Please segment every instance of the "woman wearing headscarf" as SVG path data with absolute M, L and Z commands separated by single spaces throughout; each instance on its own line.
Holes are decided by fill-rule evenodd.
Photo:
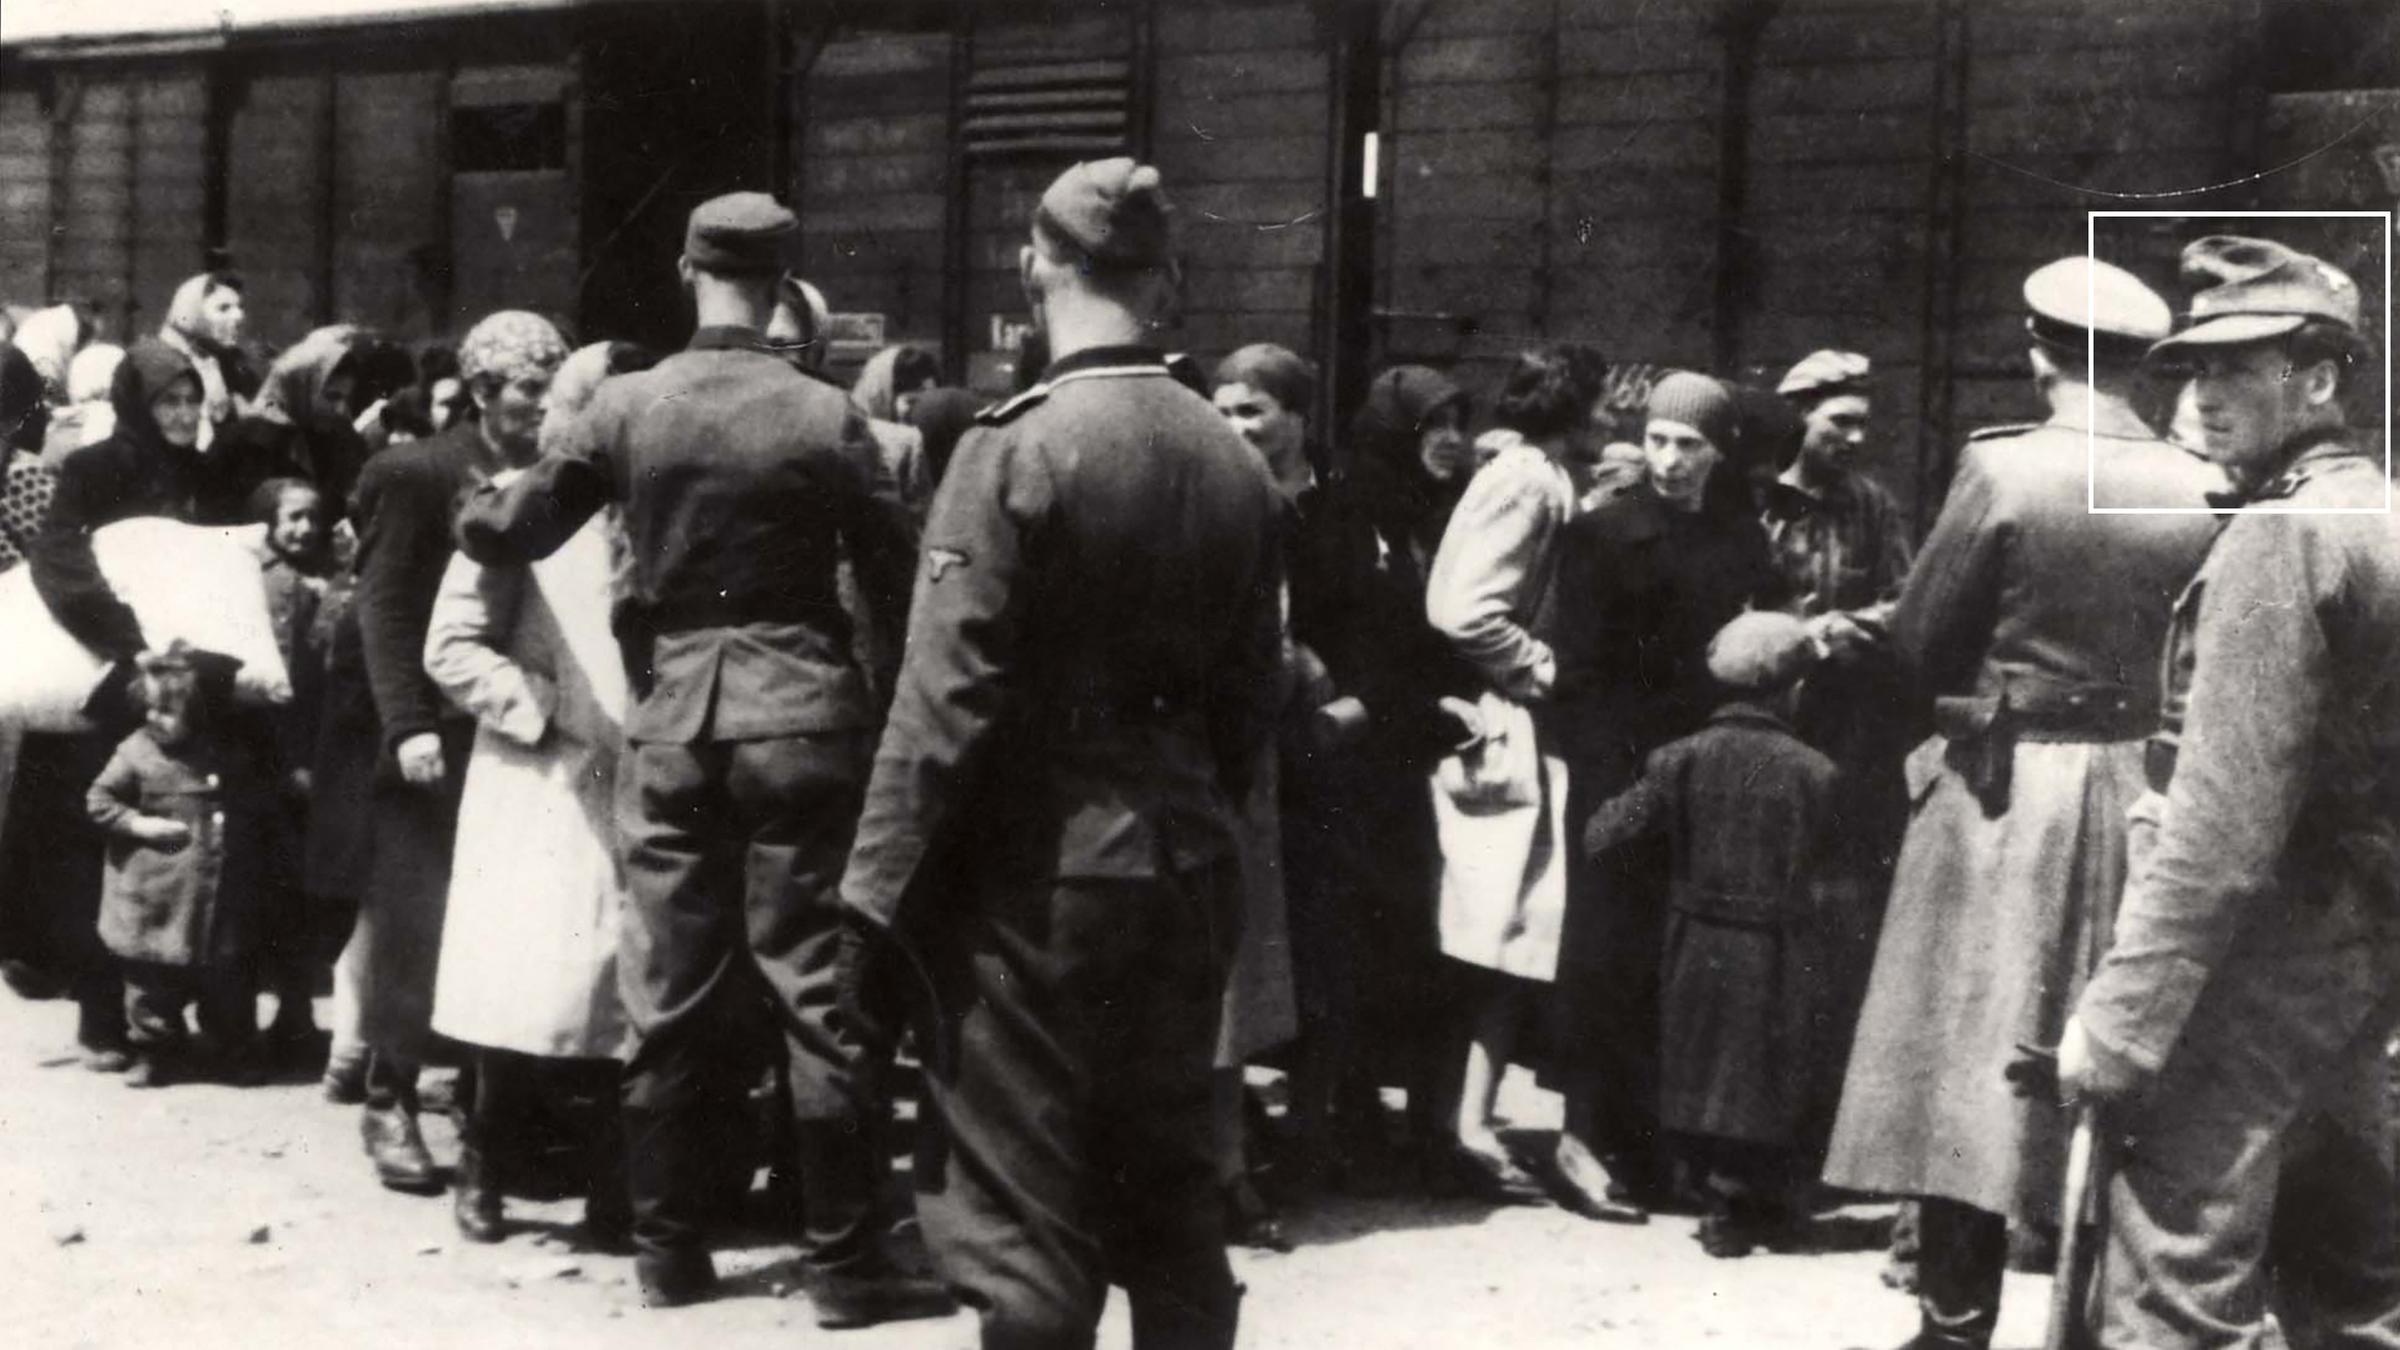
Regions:
M 75 306 L 62 303 L 37 310 L 22 319 L 10 341 L 26 356 L 44 383 L 48 396 L 53 403 L 65 399 L 70 364 L 91 336 L 91 323 Z
M 1294 640 L 1321 661 L 1330 702 L 1315 710 L 1287 757 L 1285 849 L 1303 1035 L 1291 1077 L 1292 1116 L 1305 1166 L 1336 1186 L 1375 1187 L 1389 1171 L 1380 1085 L 1404 1085 L 1415 1144 L 1449 1137 L 1436 1111 L 1445 1015 L 1436 922 L 1439 863 L 1427 776 L 1458 739 L 1457 726 L 1439 707 L 1445 696 L 1472 697 L 1480 680 L 1426 620 L 1427 579 L 1445 527 L 1465 485 L 1467 396 L 1448 378 L 1426 367 L 1403 365 L 1375 378 L 1351 424 L 1345 469 L 1318 489 L 1290 557 Z
M 356 976 L 361 1037 L 368 1050 L 362 1135 L 381 1182 L 395 1190 L 438 1194 L 442 1185 L 417 1128 L 416 1075 L 427 1043 L 458 809 L 476 721 L 452 707 L 425 668 L 424 651 L 434 603 L 451 558 L 454 502 L 469 487 L 536 457 L 545 396 L 568 348 L 552 323 L 526 311 L 501 311 L 480 321 L 460 343 L 460 374 L 482 415 L 427 440 L 390 449 L 368 461 L 354 491 L 353 514 L 358 530 L 357 621 L 367 680 L 378 717 L 381 752 L 370 797 L 372 857 L 348 960 Z
M 863 365 L 852 386 L 852 398 L 869 417 L 888 422 L 903 422 L 916 396 L 939 385 L 941 374 L 940 361 L 924 349 L 904 344 L 889 347 L 875 354 Z
M 77 734 L 26 734 L 21 744 L 0 844 L 0 887 L 16 920 L 18 949 L 6 953 L 66 985 L 79 1003 L 78 1036 L 87 1068 L 119 1073 L 129 1066 L 121 979 L 95 928 L 101 885 L 101 840 L 81 808 L 84 791 L 106 765 L 115 744 L 141 717 L 134 660 L 146 646 L 137 618 L 99 572 L 91 531 L 139 515 L 190 521 L 203 475 L 195 444 L 202 415 L 200 379 L 180 353 L 158 341 L 135 343 L 118 370 L 112 392 L 117 427 L 109 439 L 79 452 L 61 469 L 43 528 L 26 554 L 32 582 L 52 617 L 76 640 L 113 665 L 83 711 L 97 729 Z
M 1676 371 L 1656 381 L 1646 405 L 1643 478 L 1605 497 L 1564 531 L 1558 577 L 1558 680 L 1547 724 L 1570 769 L 1569 840 L 1580 840 L 1593 810 L 1634 783 L 1651 751 L 1699 729 L 1721 698 L 1706 664 L 1710 640 L 1735 615 L 1777 596 L 1778 582 L 1737 456 L 1743 429 L 1733 392 L 1709 376 Z M 1592 861 L 1573 849 L 1555 995 L 1554 1074 L 1566 1097 L 1566 1121 L 1553 1162 L 1571 1202 L 1590 1217 L 1639 1218 L 1610 1196 L 1612 1178 L 1620 1196 L 1645 1209 L 1666 1201 L 1670 1178 L 1658 1141 L 1659 963 L 1667 925 L 1667 856 L 1661 848 L 1631 848 Z
M 96 343 L 77 351 L 67 368 L 64 404 L 54 412 L 42 451 L 44 463 L 54 470 L 73 452 L 106 439 L 115 431 L 114 409 L 109 399 L 115 373 L 125 355 L 125 349 L 114 344 Z
M 552 556 L 531 566 L 482 567 L 463 555 L 452 556 L 433 607 L 424 653 L 426 671 L 478 723 L 461 806 L 434 997 L 433 1029 L 476 1049 L 475 1095 L 463 1122 L 453 1217 L 468 1239 L 486 1243 L 503 1237 L 504 1160 L 522 1155 L 527 1109 L 544 1084 L 600 1103 L 588 1175 L 586 1236 L 604 1246 L 627 1242 L 630 1228 L 616 1109 L 618 1062 L 626 1048 L 628 1024 L 615 987 L 616 934 L 624 896 L 612 802 L 629 690 L 610 626 L 613 518 L 598 515 Z M 581 410 L 611 371 L 614 344 L 598 342 L 575 351 L 557 370 L 542 424 L 545 442 Z
M 1560 924 L 1566 897 L 1568 769 L 1541 726 L 1557 679 L 1555 582 L 1561 535 L 1576 509 L 1577 490 L 1566 460 L 1597 392 L 1579 373 L 1580 363 L 1553 349 L 1522 354 L 1507 377 L 1495 410 L 1500 427 L 1516 434 L 1473 478 L 1442 540 L 1428 584 L 1427 619 L 1479 673 L 1482 692 L 1465 745 L 1437 769 L 1434 806 L 1444 860 L 1440 929 L 1444 953 L 1480 976 L 1456 1121 L 1459 1159 L 1478 1188 L 1495 1200 L 1539 1201 L 1542 1188 L 1511 1157 L 1495 1132 L 1493 1116 L 1500 1079 L 1517 1045 L 1519 1028 L 1556 973 Z
M 218 433 L 245 409 L 246 401 L 257 392 L 258 383 L 239 347 L 245 320 L 242 280 L 229 272 L 207 272 L 186 279 L 173 293 L 158 338 L 187 357 L 201 380 L 204 394 L 204 415 L 198 446 L 204 453 L 211 448 Z
M 340 324 L 317 328 L 276 358 L 250 412 L 235 419 L 212 454 L 220 459 L 219 491 L 246 497 L 261 483 L 277 477 L 297 477 L 317 486 L 331 520 L 344 519 L 350 494 L 369 454 L 365 439 L 355 427 L 351 407 L 361 332 L 355 325 Z

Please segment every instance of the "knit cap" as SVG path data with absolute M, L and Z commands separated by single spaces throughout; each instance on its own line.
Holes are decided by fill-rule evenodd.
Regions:
M 1739 424 L 1736 401 L 1724 385 L 1709 376 L 1677 370 L 1656 381 L 1645 408 L 1648 419 L 1678 422 L 1693 427 L 1722 452 L 1734 448 Z

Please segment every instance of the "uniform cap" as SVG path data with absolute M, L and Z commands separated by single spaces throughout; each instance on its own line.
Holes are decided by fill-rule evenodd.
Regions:
M 2322 260 L 2269 240 L 2234 236 L 2209 236 L 2187 245 L 2181 260 L 2181 280 L 2194 288 L 2188 327 L 2159 344 L 2160 348 L 2254 342 L 2291 332 L 2311 318 L 2328 319 L 2355 332 L 2359 328 L 2361 305 L 2358 287 L 2347 275 Z
M 1169 210 L 1158 169 L 1126 157 L 1078 163 L 1061 174 L 1042 195 L 1035 216 L 1035 227 L 1054 241 L 1072 247 L 1098 266 L 1131 269 L 1163 267 L 1169 262 L 1171 249 Z
M 1708 673 L 1722 685 L 1741 692 L 1770 693 L 1787 686 L 1803 674 L 1816 655 L 1804 621 L 1777 611 L 1758 611 L 1741 614 L 1722 627 L 1711 640 L 1706 654 Z
M 689 219 L 684 252 L 693 267 L 723 275 L 780 274 L 784 267 L 784 249 L 798 222 L 793 213 L 766 193 L 738 192 L 715 197 L 694 208 Z
M 1813 352 L 1794 365 L 1777 385 L 1775 392 L 1786 397 L 1824 396 L 1836 392 L 1860 392 L 1872 374 L 1872 364 L 1868 357 L 1856 353 L 1827 349 Z
M 1647 419 L 1678 422 L 1696 429 L 1720 451 L 1729 452 L 1734 449 L 1739 428 L 1737 404 L 1725 385 L 1709 376 L 1678 370 L 1659 379 L 1653 387 L 1646 406 Z
M 2168 303 L 2132 273 L 2099 259 L 2080 255 L 2049 262 L 2027 276 L 2022 293 L 2030 315 L 2028 322 L 2035 336 L 2080 349 L 2092 336 L 2141 343 L 2154 343 L 2171 331 L 2172 317 Z

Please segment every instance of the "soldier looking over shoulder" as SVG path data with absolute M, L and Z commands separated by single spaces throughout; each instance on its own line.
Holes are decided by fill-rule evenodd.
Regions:
M 2083 993 L 2059 1047 L 2062 1091 L 2099 1100 L 2117 1156 L 2107 1199 L 2101 1342 L 2108 1347 L 2246 1347 L 2265 1339 L 2264 1259 L 2272 1237 L 2280 1319 L 2312 1327 L 2327 1345 L 2400 1345 L 2400 1193 L 2384 1122 L 2382 1050 L 2400 1014 L 2393 990 L 2400 971 L 2400 556 L 2383 469 L 2355 445 L 2344 408 L 2363 348 L 2357 286 L 2331 265 L 2268 240 L 2213 236 L 2185 249 L 2183 276 L 2196 287 L 2189 325 L 2158 348 L 2196 367 L 2193 392 L 2207 453 L 2233 476 L 2232 516 L 2176 607 L 2163 673 L 2164 716 L 2132 833 L 2132 872 L 2107 955 Z

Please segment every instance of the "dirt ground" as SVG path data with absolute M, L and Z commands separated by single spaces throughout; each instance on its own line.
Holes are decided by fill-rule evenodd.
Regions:
M 575 1204 L 510 1201 L 518 1232 L 494 1247 L 459 1240 L 444 1202 L 390 1193 L 373 1184 L 358 1143 L 355 1110 L 328 1105 L 310 1083 L 244 1089 L 194 1084 L 138 1093 L 75 1065 L 70 1005 L 0 999 L 0 1344 L 56 1350 L 149 1347 L 574 1347 L 590 1350 L 776 1346 L 825 1340 L 852 1350 L 926 1350 L 974 1344 L 969 1318 L 829 1334 L 814 1327 L 805 1298 L 789 1294 L 791 1248 L 766 1231 L 744 1234 L 718 1253 L 728 1292 L 710 1304 L 659 1313 L 638 1306 L 627 1259 L 572 1253 L 555 1234 L 578 1216 Z M 1285 1255 L 1236 1252 L 1236 1273 L 1249 1289 L 1240 1344 L 1253 1350 L 1432 1350 L 1451 1347 L 1889 1347 L 1914 1331 L 1913 1302 L 1881 1286 L 1879 1251 L 1712 1261 L 1692 1241 L 1692 1219 L 1663 1218 L 1642 1229 L 1593 1224 L 1554 1209 L 1490 1210 L 1464 1202 L 1331 1199 L 1288 1215 L 1297 1250 Z M 2011 1275 L 2000 1345 L 2038 1346 L 2046 1280 Z M 1526 1129 L 1555 1125 L 1556 1100 L 1513 1080 L 1506 1104 Z M 1129 1342 L 1120 1299 L 1102 1329 L 1103 1348 Z M 436 1158 L 455 1156 L 449 1122 L 428 1117 Z M 1858 1210 L 1835 1216 L 1837 1226 L 1861 1229 L 1886 1211 Z

